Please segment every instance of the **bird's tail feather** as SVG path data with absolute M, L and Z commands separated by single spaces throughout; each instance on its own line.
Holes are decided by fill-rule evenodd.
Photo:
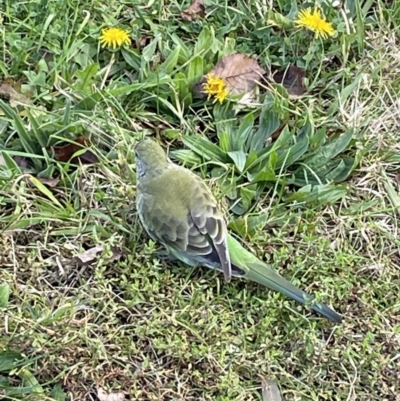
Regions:
M 309 304 L 312 309 L 336 323 L 341 323 L 342 317 L 324 304 L 320 303 L 319 304 L 313 303 L 314 298 L 281 276 L 266 264 L 260 261 L 255 261 L 247 264 L 249 270 L 245 275 L 246 278 L 261 284 L 271 289 L 289 297 L 303 304 Z M 239 266 L 232 266 L 233 273 L 237 269 L 242 270 Z
M 255 256 L 240 245 L 238 241 L 229 235 L 228 242 L 231 256 L 232 270 L 232 275 L 246 278 L 261 284 L 267 287 L 291 298 L 303 304 L 309 304 L 312 309 L 336 323 L 342 322 L 342 317 L 324 304 L 315 302 L 314 298 L 278 274 L 272 267 L 261 261 Z

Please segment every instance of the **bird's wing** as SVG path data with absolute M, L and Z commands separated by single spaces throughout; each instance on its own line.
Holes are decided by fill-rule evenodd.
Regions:
M 142 212 L 143 221 L 146 223 L 144 225 L 149 235 L 154 239 L 164 244 L 168 247 L 172 248 L 178 251 L 185 251 L 188 245 L 189 225 L 189 221 L 177 218 L 166 213 L 161 209 L 156 210 L 156 213 L 152 213 L 155 211 L 150 211 L 147 207 L 143 207 Z
M 224 273 L 225 280 L 229 282 L 232 276 L 231 265 L 227 241 L 227 230 L 225 221 L 215 205 L 208 204 L 201 208 L 191 209 L 191 219 L 193 224 L 190 226 L 187 249 L 202 255 L 209 259 L 214 263 L 219 262 Z M 220 260 L 216 260 L 215 252 Z

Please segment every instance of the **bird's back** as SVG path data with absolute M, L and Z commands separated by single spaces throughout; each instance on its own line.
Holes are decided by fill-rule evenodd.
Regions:
M 152 178 L 139 183 L 138 188 L 139 197 L 143 198 L 143 208 L 155 208 L 159 212 L 166 215 L 173 215 L 177 218 L 186 218 L 190 211 L 191 207 L 197 201 L 201 201 L 204 196 L 210 196 L 209 189 L 201 180 L 197 175 L 186 169 L 171 164 L 169 168 L 163 170 L 158 174 Z

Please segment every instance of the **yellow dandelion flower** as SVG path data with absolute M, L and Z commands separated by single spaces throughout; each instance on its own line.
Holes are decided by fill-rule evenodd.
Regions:
M 329 36 L 332 36 L 335 32 L 335 31 L 331 23 L 326 21 L 322 16 L 321 11 L 315 8 L 313 13 L 309 7 L 307 9 L 300 11 L 298 15 L 296 22 L 295 20 L 296 25 L 300 27 L 304 27 L 314 32 L 317 39 L 320 36 L 325 39 Z
M 102 30 L 102 35 L 98 38 L 103 47 L 110 46 L 114 49 L 123 45 L 124 44 L 128 45 L 131 43 L 131 39 L 129 37 L 127 32 L 122 29 L 113 27 L 114 28 L 107 28 Z
M 210 99 L 213 95 L 215 98 L 214 102 L 218 100 L 221 103 L 225 100 L 228 95 L 228 90 L 226 86 L 226 81 L 222 78 L 219 77 L 212 73 L 211 73 L 207 75 L 207 81 L 204 85 L 204 90 L 208 95 L 208 99 Z

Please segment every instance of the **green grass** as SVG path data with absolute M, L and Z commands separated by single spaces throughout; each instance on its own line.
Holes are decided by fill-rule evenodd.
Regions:
M 152 2 L 71 0 L 18 2 L 0 0 L 1 33 L 0 66 L 2 77 L 21 82 L 23 106 L 1 93 L 0 112 L 0 314 L 0 395 L 19 400 L 95 400 L 98 387 L 128 395 L 133 400 L 261 400 L 261 378 L 276 381 L 285 400 L 398 400 L 399 380 L 400 342 L 400 303 L 397 289 L 400 282 L 399 181 L 400 168 L 398 122 L 400 8 L 396 2 L 346 1 L 348 13 L 322 6 L 339 33 L 337 37 L 311 43 L 312 37 L 303 30 L 270 26 L 267 20 L 282 20 L 260 1 L 206 2 L 206 19 L 189 23 L 179 17 L 187 2 Z M 335 326 L 287 298 L 240 279 L 226 285 L 221 274 L 158 260 L 154 252 L 159 248 L 143 232 L 135 213 L 135 180 L 133 144 L 144 135 L 155 135 L 171 152 L 173 158 L 206 178 L 228 211 L 231 229 L 243 238 L 247 246 L 299 286 L 316 295 L 344 316 L 344 324 Z M 285 68 L 290 63 L 306 69 L 310 95 L 292 100 L 281 86 L 264 84 L 254 108 L 237 105 L 234 101 L 215 106 L 205 99 L 192 98 L 192 86 L 223 56 L 236 51 L 256 56 L 262 68 Z M 88 146 L 100 162 L 80 164 L 56 160 L 53 147 L 64 146 L 82 136 L 90 139 Z M 115 25 L 130 31 L 132 46 L 113 53 L 98 46 L 100 28 Z M 274 12 L 293 19 L 298 11 L 289 0 L 274 1 Z M 281 123 L 288 125 L 279 139 L 255 149 L 261 135 L 270 136 Z M 83 265 L 76 256 L 98 245 L 103 247 L 97 258 Z M 247 139 L 245 152 L 231 158 L 227 151 L 239 151 L 237 140 Z M 44 178 L 56 180 L 53 188 L 41 182 Z M 253 180 L 258 173 L 269 179 Z M 255 164 L 247 171 L 252 156 Z

